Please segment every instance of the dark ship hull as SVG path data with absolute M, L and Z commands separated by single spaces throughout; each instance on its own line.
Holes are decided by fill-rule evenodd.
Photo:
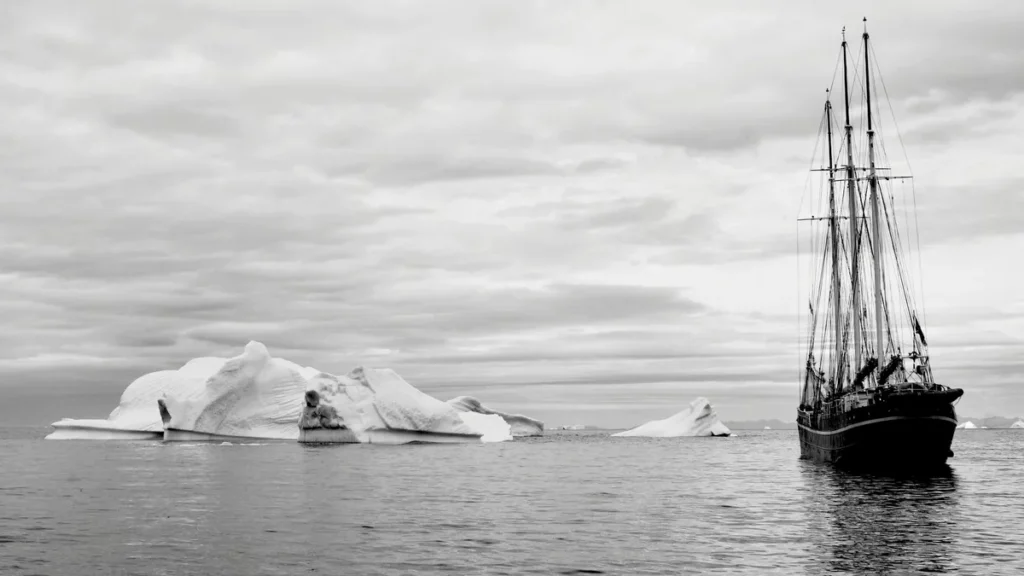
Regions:
M 962 390 L 933 385 L 928 387 L 887 387 L 849 392 L 831 402 L 822 403 L 817 410 L 806 407 L 797 412 L 802 458 L 853 468 L 915 470 L 943 466 L 952 454 L 951 445 L 957 421 L 953 403 L 963 394 Z

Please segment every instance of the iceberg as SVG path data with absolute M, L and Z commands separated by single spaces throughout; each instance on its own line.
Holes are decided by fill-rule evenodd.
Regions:
M 717 436 L 730 436 L 731 432 L 719 419 L 716 412 L 708 400 L 703 397 L 697 397 L 688 407 L 667 419 L 651 421 L 632 429 L 611 435 L 617 437 L 630 437 L 634 436 L 647 437 Z
M 412 442 L 498 442 L 512 439 L 511 426 L 498 415 L 459 411 L 451 405 L 421 392 L 392 370 L 358 367 L 347 375 L 339 377 L 322 371 L 310 379 L 305 395 L 305 404 L 298 425 L 299 441 L 309 443 L 353 443 L 402 444 Z
M 320 372 L 313 368 L 303 368 L 287 360 L 271 357 L 267 349 L 261 342 L 249 341 L 241 355 L 229 359 L 195 391 L 167 390 L 157 403 L 162 421 L 165 441 L 229 441 L 241 439 L 267 439 L 294 440 L 298 438 L 297 423 L 302 412 L 302 399 L 307 383 L 306 376 Z
M 510 425 L 512 435 L 516 437 L 539 436 L 543 434 L 544 426 L 543 422 L 518 414 L 509 414 L 492 410 L 484 406 L 475 398 L 468 396 L 460 396 L 447 401 L 448 404 L 463 413 L 474 413 L 488 415 L 497 415 Z
M 1024 420 L 1018 419 L 1012 424 L 1011 424 L 1010 428 L 1017 429 L 1019 429 L 1024 428 Z
M 136 379 L 123 391 L 119 403 L 106 419 L 77 419 L 65 418 L 53 423 L 54 430 L 45 439 L 77 439 L 110 440 L 161 439 L 164 433 L 157 400 L 169 392 L 187 396 L 199 392 L 208 377 L 218 371 L 227 360 L 223 358 L 201 357 L 190 361 L 177 370 L 166 370 L 148 373 Z
M 956 426 L 957 429 L 977 429 L 977 427 L 973 422 L 969 421 L 964 423 L 963 423 Z

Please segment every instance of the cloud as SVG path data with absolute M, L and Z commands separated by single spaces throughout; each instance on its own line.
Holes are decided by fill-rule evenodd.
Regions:
M 174 138 L 180 136 L 205 137 L 215 137 L 233 139 L 241 134 L 241 128 L 235 120 L 223 115 L 193 109 L 181 103 L 170 103 L 127 112 L 118 112 L 111 115 L 108 120 L 112 125 L 148 135 L 154 138 Z
M 340 3 L 327 1 L 165 4 L 142 14 L 120 0 L 84 3 L 42 0 L 7 10 L 0 24 L 0 306 L 9 330 L 0 335 L 0 398 L 48 399 L 28 422 L 70 414 L 79 405 L 104 415 L 128 381 L 146 371 L 175 367 L 198 355 L 235 355 L 250 338 L 297 362 L 343 372 L 360 363 L 391 366 L 428 391 L 470 393 L 500 403 L 551 406 L 552 417 L 620 418 L 596 407 L 621 406 L 624 425 L 702 393 L 729 409 L 731 418 L 788 417 L 799 360 L 797 335 L 796 222 L 810 204 L 800 198 L 826 87 L 832 82 L 843 24 L 857 56 L 861 11 L 868 12 L 875 49 L 915 176 L 929 302 L 948 312 L 982 299 L 994 311 L 1012 307 L 1018 278 L 1005 267 L 1019 248 L 1017 152 L 1020 148 L 1024 9 L 954 1 L 824 8 L 805 2 L 770 8 L 751 0 L 706 6 L 520 2 Z M 905 168 L 895 129 L 882 109 L 880 160 Z M 1005 371 L 985 370 L 986 403 L 1015 398 L 1004 386 Z M 972 323 L 966 341 L 988 341 L 999 328 Z M 935 321 L 936 342 L 955 332 L 962 319 Z M 892 188 L 900 206 L 913 206 L 901 183 Z M 860 87 L 854 83 L 854 121 L 860 125 Z M 969 365 L 969 357 L 950 355 L 949 363 Z

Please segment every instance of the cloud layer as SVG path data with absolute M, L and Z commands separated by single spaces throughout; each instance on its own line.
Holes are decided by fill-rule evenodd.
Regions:
M 703 6 L 670 2 L 259 2 L 182 2 L 135 10 L 128 1 L 21 3 L 0 20 L 0 310 L 8 327 L 0 336 L 0 422 L 45 423 L 61 415 L 102 415 L 131 378 L 203 355 L 235 355 L 250 338 L 265 342 L 274 354 L 339 373 L 361 364 L 394 367 L 416 385 L 440 397 L 473 394 L 493 406 L 560 422 L 626 426 L 671 412 L 698 394 L 710 396 L 725 418 L 791 417 L 798 381 L 801 304 L 796 222 L 824 92 L 833 80 L 841 26 L 856 47 L 864 11 L 917 182 L 896 190 L 919 208 L 925 295 L 938 373 L 969 389 L 961 407 L 971 413 L 1024 413 L 1024 398 L 1012 385 L 1024 334 L 1015 255 L 1024 247 L 1023 195 L 1016 160 L 1024 132 L 1024 7 L 967 2 L 872 3 L 844 12 L 803 1 L 773 8 L 753 0 Z M 894 125 L 884 124 L 893 162 L 901 161 Z

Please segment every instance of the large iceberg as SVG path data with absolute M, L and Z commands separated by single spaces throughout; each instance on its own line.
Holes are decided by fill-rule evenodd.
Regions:
M 99 440 L 122 439 L 160 439 L 163 435 L 163 426 L 156 401 L 169 391 L 175 395 L 190 396 L 199 392 L 207 378 L 218 371 L 225 364 L 226 358 L 202 357 L 190 361 L 177 370 L 164 370 L 146 374 L 133 381 L 122 393 L 119 404 L 106 419 L 75 419 L 65 418 L 52 424 L 55 430 L 45 439 L 88 439 Z
M 640 436 L 646 437 L 716 436 L 730 436 L 731 432 L 719 419 L 716 412 L 708 400 L 703 397 L 698 397 L 685 409 L 666 419 L 648 422 L 635 428 L 612 435 L 618 437 Z
M 55 431 L 46 437 L 50 439 L 88 438 L 99 439 L 230 440 L 243 438 L 343 442 L 401 443 L 407 442 L 500 441 L 512 439 L 512 426 L 503 417 L 509 418 L 523 432 L 535 421 L 521 416 L 492 413 L 470 397 L 456 406 L 433 398 L 410 385 L 393 371 L 358 368 L 348 375 L 339 377 L 271 356 L 263 344 L 251 340 L 240 355 L 230 359 L 206 357 L 194 359 L 181 368 L 150 373 L 139 378 L 126 388 L 119 404 L 106 419 L 64 419 L 53 424 Z
M 164 440 L 228 440 L 242 438 L 294 440 L 299 436 L 296 426 L 302 411 L 302 400 L 307 384 L 306 376 L 320 372 L 312 368 L 303 368 L 287 360 L 271 357 L 266 347 L 259 342 L 249 341 L 241 355 L 228 359 L 195 393 L 183 394 L 176 390 L 169 390 L 157 402 L 164 429 Z
M 1017 429 L 1019 429 L 1024 428 L 1024 423 L 1021 419 L 1017 419 L 1013 424 L 1011 424 L 1010 428 Z
M 463 413 L 475 413 L 489 415 L 497 415 L 510 425 L 513 437 L 538 436 L 543 435 L 544 423 L 520 414 L 509 414 L 489 409 L 481 404 L 478 399 L 468 396 L 460 396 L 447 401 L 447 403 Z
M 511 440 L 511 426 L 498 415 L 459 411 L 451 405 L 426 394 L 412 386 L 392 370 L 358 367 L 344 377 L 321 372 L 311 378 L 305 396 L 305 404 L 298 428 L 300 442 L 404 444 L 411 442 L 493 442 Z

